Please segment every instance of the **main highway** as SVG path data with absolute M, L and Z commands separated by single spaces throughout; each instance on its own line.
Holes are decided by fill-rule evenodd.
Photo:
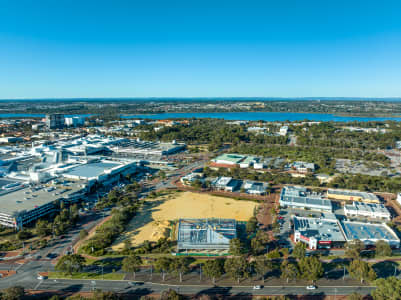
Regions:
M 17 274 L 0 280 L 0 290 L 12 286 L 21 286 L 28 290 L 44 291 L 71 292 L 88 292 L 97 289 L 104 291 L 112 291 L 118 293 L 144 295 L 155 293 L 160 293 L 170 288 L 175 290 L 180 293 L 189 295 L 204 294 L 239 295 L 340 295 L 347 295 L 356 292 L 363 294 L 370 294 L 375 287 L 363 286 L 320 286 L 315 290 L 307 290 L 305 286 L 294 285 L 292 286 L 266 286 L 259 290 L 254 290 L 252 286 L 223 286 L 201 285 L 174 285 L 146 282 L 134 283 L 130 281 L 121 280 L 117 281 L 103 280 L 90 280 L 50 279 L 38 280 L 36 273 L 46 268 L 46 263 L 36 261 L 32 261 L 23 265 L 18 269 Z

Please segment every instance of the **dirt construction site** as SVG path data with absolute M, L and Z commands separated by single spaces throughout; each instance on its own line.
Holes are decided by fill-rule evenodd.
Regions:
M 156 241 L 168 234 L 170 227 L 170 221 L 177 220 L 181 218 L 232 218 L 238 221 L 246 221 L 253 215 L 254 209 L 258 207 L 258 203 L 252 201 L 238 200 L 201 193 L 187 192 L 168 192 L 154 199 L 149 199 L 145 202 L 141 211 L 130 222 L 125 233 L 118 238 L 112 247 L 114 251 L 123 248 L 125 239 L 129 238 L 133 246 L 141 245 L 145 240 L 152 241 Z

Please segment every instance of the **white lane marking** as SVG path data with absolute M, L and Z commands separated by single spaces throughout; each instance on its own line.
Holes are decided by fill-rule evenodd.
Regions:
M 39 287 L 43 282 L 43 280 L 40 280 L 36 286 L 35 285 L 34 290 L 37 290 Z

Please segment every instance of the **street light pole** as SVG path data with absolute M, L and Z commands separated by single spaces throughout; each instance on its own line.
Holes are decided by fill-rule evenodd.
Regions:
M 150 271 L 150 280 L 152 280 L 153 271 L 153 267 L 151 264 L 150 268 L 151 266 Z
M 344 268 L 343 277 L 343 282 L 345 279 L 345 265 L 342 267 Z

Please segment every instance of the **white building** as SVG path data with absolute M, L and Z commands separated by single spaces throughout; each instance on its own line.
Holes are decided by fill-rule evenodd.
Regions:
M 7 227 L 11 227 L 19 230 L 26 224 L 28 224 L 55 211 L 57 203 L 61 201 L 67 204 L 74 203 L 84 198 L 87 191 L 87 188 L 85 183 L 81 181 L 71 182 L 63 181 L 62 184 L 48 186 L 40 185 L 34 186 L 30 188 L 23 185 L 18 186 L 14 189 L 2 189 L 0 193 L 0 224 Z
M 288 126 L 281 126 L 279 130 L 279 135 L 284 136 L 286 136 L 288 132 L 289 129 Z
M 295 170 L 301 173 L 306 173 L 310 171 L 313 172 L 315 171 L 315 165 L 314 163 L 310 163 L 301 161 L 296 161 L 289 165 L 290 168 Z
M 323 195 L 314 192 L 310 192 L 307 188 L 303 187 L 295 186 L 284 186 L 280 194 L 279 202 L 280 206 L 286 206 L 294 208 L 307 209 L 315 210 L 320 211 L 326 211 L 331 212 L 333 209 L 331 201 L 323 197 Z
M 79 126 L 83 126 L 85 121 L 85 118 L 76 116 L 74 117 L 65 117 L 65 125 L 68 126 L 76 127 Z
M 345 215 L 351 217 L 360 217 L 373 218 L 391 220 L 391 215 L 387 208 L 382 204 L 374 204 L 369 203 L 357 202 L 354 201 L 351 205 L 345 205 L 344 208 Z
M 256 169 L 264 169 L 266 166 L 266 164 L 262 162 L 256 162 L 253 164 L 253 168 Z
M 305 243 L 309 249 L 328 248 L 336 247 L 341 246 L 345 243 L 345 238 L 342 232 L 339 224 L 336 219 L 311 218 L 297 217 L 293 217 L 294 229 L 294 243 L 300 242 Z
M 231 177 L 219 177 L 212 181 L 211 184 L 212 186 L 217 189 L 222 190 L 229 192 L 233 192 L 234 191 L 238 188 L 239 184 L 239 182 Z
M 253 195 L 264 195 L 266 194 L 266 190 L 268 186 L 268 184 L 267 183 L 257 182 L 248 180 L 244 182 L 243 187 L 246 193 Z

